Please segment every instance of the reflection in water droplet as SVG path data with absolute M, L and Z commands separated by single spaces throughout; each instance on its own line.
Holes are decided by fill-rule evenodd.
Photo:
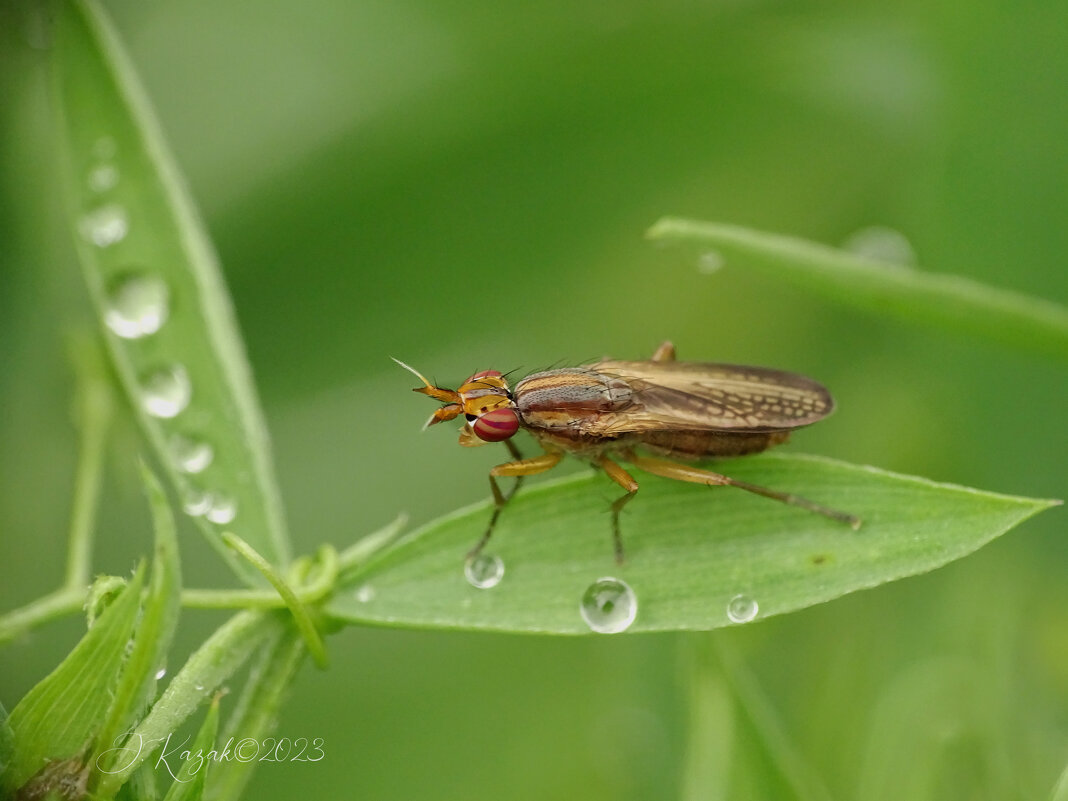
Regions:
M 127 339 L 136 339 L 156 333 L 169 318 L 169 292 L 167 284 L 158 276 L 148 275 L 127 275 L 114 283 L 109 290 L 105 315 L 105 322 L 110 330 L 118 336 Z
M 210 522 L 222 525 L 232 522 L 236 516 L 237 506 L 236 501 L 228 496 L 218 493 L 213 493 L 211 497 L 211 504 L 205 516 Z
M 117 185 L 119 178 L 119 173 L 117 168 L 111 164 L 100 164 L 91 169 L 87 178 L 87 186 L 91 191 L 99 194 L 107 191 L 113 188 Z
M 176 364 L 155 371 L 142 380 L 141 393 L 142 404 L 146 412 L 154 417 L 168 419 L 176 416 L 186 409 L 192 397 L 192 388 L 188 374 L 182 365 Z
M 189 474 L 196 474 L 201 472 L 213 462 L 214 451 L 211 445 L 205 442 L 188 438 L 181 435 L 175 435 L 171 441 L 171 453 L 179 470 Z
M 367 603 L 375 599 L 376 593 L 372 585 L 367 584 L 362 585 L 355 591 L 354 596 L 356 601 L 362 603 Z
M 192 490 L 187 495 L 183 503 L 183 510 L 189 515 L 195 517 L 203 516 L 210 509 L 212 501 L 212 497 L 210 493 L 198 490 Z
M 637 597 L 629 585 L 617 578 L 605 577 L 598 580 L 588 587 L 582 597 L 580 608 L 582 617 L 591 630 L 600 633 L 618 633 L 626 630 L 635 620 L 638 607 Z
M 125 238 L 128 232 L 128 222 L 125 210 L 117 204 L 107 204 L 85 214 L 80 220 L 79 229 L 83 237 L 90 243 L 99 247 L 106 247 L 116 244 Z
M 464 566 L 464 573 L 467 580 L 474 587 L 480 589 L 490 589 L 499 584 L 504 575 L 505 567 L 503 561 L 497 556 L 483 552 L 472 558 L 467 559 Z
M 759 611 L 759 606 L 757 601 L 745 595 L 735 595 L 728 603 L 727 608 L 727 615 L 730 621 L 736 623 L 744 623 L 752 621 L 757 615 Z
M 725 264 L 724 256 L 716 251 L 706 251 L 699 256 L 698 263 L 698 271 L 703 274 L 712 274 L 717 272 L 723 268 Z
M 910 267 L 916 264 L 916 254 L 909 240 L 901 232 L 885 226 L 870 226 L 859 230 L 847 237 L 842 246 L 845 250 L 868 259 L 885 263 L 889 266 Z
M 155 674 L 155 680 L 159 680 L 163 679 L 167 672 L 166 667 L 160 667 Z

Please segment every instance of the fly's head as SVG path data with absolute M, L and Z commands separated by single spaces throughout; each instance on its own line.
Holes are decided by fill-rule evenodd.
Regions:
M 460 445 L 475 446 L 490 442 L 499 442 L 511 438 L 520 428 L 520 420 L 506 380 L 499 371 L 488 370 L 475 373 L 456 390 L 444 389 L 434 386 L 422 375 L 408 365 L 395 359 L 397 363 L 417 376 L 425 385 L 413 390 L 446 404 L 435 411 L 426 423 L 426 427 L 464 415 L 466 423 L 460 434 Z

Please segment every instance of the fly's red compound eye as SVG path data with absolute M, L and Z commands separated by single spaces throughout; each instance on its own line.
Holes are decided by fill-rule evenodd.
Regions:
M 502 373 L 500 371 L 492 370 L 486 370 L 473 374 L 464 384 L 469 384 L 487 378 L 496 378 L 498 379 L 502 377 Z
M 473 431 L 479 439 L 489 442 L 498 442 L 508 439 L 516 433 L 519 427 L 519 419 L 516 411 L 512 408 L 505 407 L 492 410 L 481 415 L 471 424 Z

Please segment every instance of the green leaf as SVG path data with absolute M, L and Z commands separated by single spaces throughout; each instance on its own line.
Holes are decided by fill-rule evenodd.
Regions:
M 155 554 L 141 617 L 137 626 L 132 649 L 126 663 L 105 722 L 98 735 L 94 758 L 89 762 L 93 771 L 99 772 L 111 768 L 110 760 L 100 757 L 102 752 L 112 753 L 116 738 L 137 720 L 148 706 L 155 693 L 156 681 L 155 674 L 164 661 L 174 635 L 180 608 L 181 579 L 174 520 L 165 494 L 154 474 L 142 465 L 142 475 L 149 501 L 155 530 Z
M 55 670 L 28 692 L 10 714 L 9 723 L 14 735 L 15 749 L 14 757 L 0 780 L 0 787 L 12 790 L 19 788 L 50 763 L 70 760 L 83 752 L 98 731 L 109 706 L 138 613 L 144 569 L 141 565 L 123 592 L 106 610 L 71 652 Z
M 215 255 L 132 68 L 109 22 L 93 0 L 66 0 L 58 5 L 53 55 L 67 175 L 71 222 L 93 303 L 102 322 L 115 370 L 145 433 L 187 509 L 194 510 L 199 527 L 246 583 L 262 586 L 262 575 L 222 545 L 218 535 L 223 523 L 281 569 L 289 562 L 289 545 L 266 432 L 231 303 Z M 203 459 L 210 447 L 210 464 L 194 475 L 182 469 L 182 461 Z
M 883 316 L 893 315 L 906 320 L 942 327 L 1029 351 L 1068 360 L 1068 307 L 1043 299 L 991 287 L 960 276 L 927 272 L 902 265 L 890 264 L 797 238 L 761 232 L 737 226 L 665 217 L 649 229 L 647 238 L 658 241 L 695 245 L 714 250 L 730 264 L 737 264 L 848 305 L 863 308 Z
M 637 474 L 642 487 L 621 518 L 628 563 L 621 567 L 613 563 L 608 506 L 620 490 L 602 475 L 579 475 L 521 491 L 504 511 L 489 549 L 501 557 L 507 569 L 501 584 L 490 590 L 475 590 L 463 577 L 464 554 L 478 540 L 490 516 L 490 505 L 483 502 L 427 524 L 354 575 L 325 609 L 341 621 L 409 626 L 568 634 L 589 633 L 578 612 L 584 588 L 603 575 L 624 579 L 637 594 L 640 609 L 630 631 L 707 630 L 731 624 L 726 611 L 732 599 L 742 594 L 759 604 L 758 617 L 782 614 L 906 576 L 926 572 L 968 554 L 1034 514 L 1058 502 L 1000 495 L 810 456 L 767 454 L 733 461 L 721 467 L 732 478 L 799 495 L 862 518 L 860 531 L 808 511 L 727 487 L 710 488 Z
M 218 728 L 220 696 L 218 693 L 210 704 L 207 715 L 190 749 L 190 756 L 182 759 L 174 781 L 165 796 L 163 801 L 200 801 L 204 794 L 205 779 L 209 768 L 210 753 L 216 741 Z M 171 770 L 176 766 L 168 765 Z
M 141 763 L 162 746 L 170 735 L 191 716 L 204 700 L 211 695 L 240 668 L 251 655 L 257 652 L 263 643 L 277 637 L 285 627 L 286 617 L 257 611 L 246 611 L 237 614 L 220 627 L 189 658 L 145 717 L 115 753 L 119 759 L 114 771 L 103 775 L 97 788 L 98 795 L 111 798 Z

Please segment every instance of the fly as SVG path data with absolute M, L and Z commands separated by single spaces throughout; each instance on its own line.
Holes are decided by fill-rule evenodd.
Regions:
M 761 367 L 676 361 L 673 343 L 664 342 L 649 361 L 606 360 L 588 365 L 533 373 L 511 388 L 502 372 L 489 369 L 474 374 L 456 390 L 438 388 L 410 366 L 397 361 L 425 384 L 415 390 L 445 404 L 428 419 L 427 426 L 465 416 L 458 442 L 467 447 L 503 441 L 513 459 L 491 469 L 489 477 L 495 505 L 488 527 L 467 558 L 474 558 L 488 543 L 503 509 L 525 477 L 552 469 L 568 453 L 600 468 L 626 492 L 611 505 L 615 561 L 622 563 L 624 553 L 618 515 L 639 489 L 639 484 L 618 462 L 623 461 L 653 475 L 711 486 L 731 486 L 810 511 L 859 529 L 861 519 L 798 496 L 762 487 L 674 460 L 692 461 L 757 453 L 786 441 L 793 430 L 816 422 L 831 414 L 835 405 L 826 387 L 802 375 Z M 512 439 L 521 428 L 533 434 L 544 453 L 524 459 Z M 513 477 L 517 480 L 508 494 L 502 493 L 497 478 Z

